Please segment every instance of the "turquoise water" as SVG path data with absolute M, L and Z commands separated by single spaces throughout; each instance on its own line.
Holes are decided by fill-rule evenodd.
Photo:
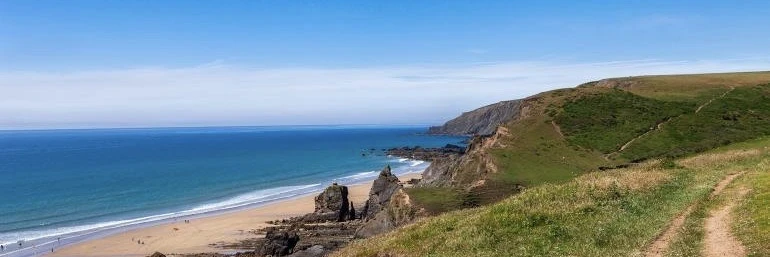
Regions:
M 348 184 L 370 180 L 386 165 L 391 165 L 397 173 L 418 172 L 426 167 L 428 163 L 385 156 L 380 149 L 416 145 L 431 147 L 442 146 L 448 143 L 458 144 L 464 138 L 422 135 L 426 127 L 233 127 L 228 128 L 182 128 L 25 131 L 0 131 L 0 243 L 7 245 L 22 240 L 30 241 L 87 234 L 104 230 L 248 206 L 318 191 L 333 181 Z

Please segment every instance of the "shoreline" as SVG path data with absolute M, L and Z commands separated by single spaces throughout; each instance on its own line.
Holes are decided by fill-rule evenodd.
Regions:
M 313 192 L 305 195 L 293 197 L 258 206 L 186 219 L 189 223 L 180 220 L 130 229 L 105 236 L 87 239 L 83 241 L 67 245 L 43 255 L 54 257 L 77 256 L 147 256 L 156 251 L 162 252 L 168 255 L 214 252 L 219 253 L 233 253 L 239 251 L 250 251 L 254 249 L 233 250 L 218 248 L 214 246 L 226 243 L 235 243 L 245 239 L 259 237 L 249 231 L 270 226 L 265 222 L 303 215 L 314 211 L 314 197 L 319 192 Z M 349 189 L 349 199 L 358 206 L 363 204 L 367 199 L 373 180 L 346 185 Z M 422 171 L 397 175 L 402 182 L 414 178 L 421 178 Z
M 20 249 L 13 243 L 5 244 L 5 249 L 0 253 L 0 257 L 22 257 L 41 256 L 54 252 L 76 245 L 130 231 L 177 223 L 185 220 L 191 220 L 234 213 L 253 209 L 310 196 L 314 196 L 322 191 L 333 182 L 351 186 L 363 184 L 370 184 L 377 177 L 378 171 L 374 170 L 367 172 L 361 172 L 347 176 L 329 179 L 316 184 L 301 185 L 295 187 L 306 187 L 307 191 L 302 188 L 286 191 L 276 194 L 270 193 L 252 203 L 239 203 L 220 209 L 213 209 L 203 212 L 184 214 L 194 209 L 172 213 L 136 218 L 135 220 L 147 219 L 158 216 L 168 216 L 163 218 L 129 224 L 103 227 L 58 235 L 53 235 L 32 239 L 24 239 L 24 246 Z M 388 156 L 388 164 L 404 164 L 395 169 L 397 177 L 412 173 L 422 173 L 431 163 L 407 158 L 397 158 L 393 156 Z M 236 194 L 235 198 L 242 196 Z M 264 191 L 269 189 L 259 189 Z

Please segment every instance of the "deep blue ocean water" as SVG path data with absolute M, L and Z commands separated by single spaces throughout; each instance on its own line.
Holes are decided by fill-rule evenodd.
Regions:
M 405 146 L 438 147 L 448 143 L 460 144 L 465 138 L 421 135 L 425 127 L 225 127 L 217 128 L 102 129 L 88 130 L 0 131 L 0 243 L 6 244 L 43 238 L 64 237 L 113 228 L 252 205 L 318 191 L 333 181 L 347 184 L 372 180 L 385 165 L 391 165 L 397 173 L 420 172 L 428 163 L 385 156 L 380 149 Z

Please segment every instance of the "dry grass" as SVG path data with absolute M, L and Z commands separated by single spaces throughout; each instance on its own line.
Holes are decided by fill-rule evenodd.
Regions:
M 642 252 L 668 225 L 673 217 L 697 201 L 707 201 L 714 186 L 728 174 L 743 170 L 770 171 L 770 157 L 766 148 L 770 143 L 770 138 L 738 144 L 674 162 L 654 160 L 624 169 L 588 173 L 562 184 L 546 184 L 530 188 L 497 204 L 483 207 L 452 212 L 422 220 L 393 232 L 353 243 L 332 256 L 566 256 L 640 256 Z M 707 213 L 705 208 L 699 208 L 687 220 L 684 227 L 701 229 L 685 229 L 672 247 L 671 256 L 698 256 L 702 246 L 702 220 Z M 770 238 L 766 225 L 758 227 L 769 218 L 767 205 L 751 204 L 752 208 L 745 208 L 745 215 L 753 215 L 755 222 L 746 227 L 753 229 L 744 233 L 760 239 Z M 763 255 L 767 249 L 758 239 L 746 246 Z M 766 194 L 755 197 L 757 204 L 767 198 Z
M 697 101 L 718 95 L 731 87 L 753 86 L 770 82 L 770 72 L 763 71 L 763 72 L 718 73 L 712 74 L 676 75 L 632 77 L 634 84 L 624 89 L 630 92 L 640 95 L 665 100 L 693 100 Z M 628 78 L 617 80 L 630 80 Z
M 605 190 L 614 187 L 618 187 L 632 191 L 649 189 L 655 186 L 670 180 L 672 177 L 671 173 L 660 167 L 661 160 L 655 160 L 640 164 L 636 166 L 626 169 L 613 170 L 604 172 L 595 172 L 587 174 L 577 178 L 576 181 L 579 185 L 600 190 Z
M 758 156 L 763 152 L 758 149 L 752 149 L 748 150 L 734 150 L 725 152 L 711 153 L 703 154 L 684 159 L 676 163 L 688 168 L 699 169 L 712 167 L 748 159 L 749 158 Z
M 665 224 L 669 215 L 675 214 L 680 206 L 684 206 L 698 190 L 688 190 L 690 180 L 683 171 L 662 169 L 659 161 L 652 161 L 631 168 L 585 174 L 570 182 L 556 185 L 548 184 L 531 188 L 518 195 L 491 206 L 454 212 L 423 220 L 394 232 L 367 240 L 355 242 L 349 247 L 338 252 L 333 256 L 538 256 L 549 255 L 568 256 L 614 256 L 635 253 Z

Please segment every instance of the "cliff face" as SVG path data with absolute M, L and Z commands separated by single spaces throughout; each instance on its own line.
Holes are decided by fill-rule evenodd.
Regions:
M 502 138 L 511 136 L 508 130 L 505 126 L 499 126 L 490 135 L 482 136 L 475 136 L 471 139 L 466 152 L 462 155 L 439 159 L 432 161 L 430 166 L 423 173 L 423 178 L 419 185 L 422 187 L 451 187 L 471 189 L 485 185 L 488 175 L 499 171 L 488 151 L 493 148 L 499 148 L 505 146 L 500 142 Z M 512 121 L 507 120 L 502 123 Z
M 435 134 L 468 135 L 488 135 L 493 134 L 499 125 L 516 118 L 520 113 L 520 109 L 522 100 L 509 100 L 485 106 L 472 111 L 466 112 L 458 117 L 447 122 L 444 125 L 430 128 L 428 134 Z

